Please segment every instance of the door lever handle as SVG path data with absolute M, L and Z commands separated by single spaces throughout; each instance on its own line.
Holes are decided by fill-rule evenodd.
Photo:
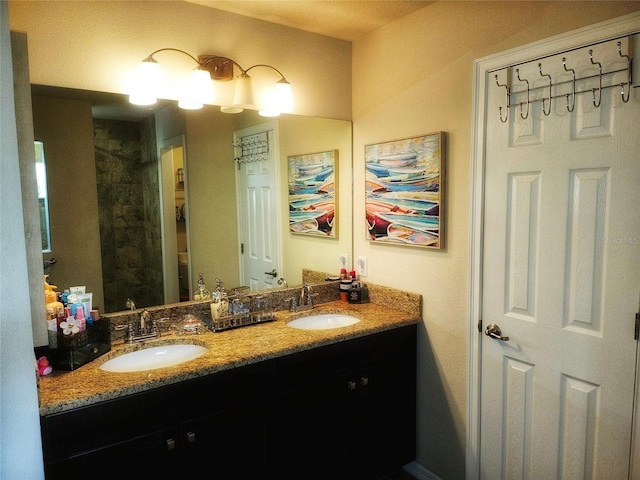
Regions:
M 497 324 L 493 323 L 491 323 L 486 327 L 485 331 L 485 335 L 489 336 L 491 338 L 502 341 L 509 341 L 509 337 L 507 336 L 502 336 L 502 333 L 500 328 Z
M 265 272 L 264 271 L 265 275 L 269 275 L 275 278 L 278 274 L 277 270 L 275 268 L 270 272 Z

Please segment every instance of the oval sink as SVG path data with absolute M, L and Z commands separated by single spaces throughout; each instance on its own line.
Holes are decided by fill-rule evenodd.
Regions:
M 350 315 L 342 314 L 319 314 L 304 317 L 293 320 L 287 323 L 287 326 L 298 329 L 315 330 L 322 330 L 339 328 L 355 324 L 361 321 L 361 320 Z
M 152 347 L 120 355 L 102 364 L 99 368 L 106 371 L 119 373 L 143 371 L 162 368 L 177 365 L 194 359 L 199 357 L 208 351 L 206 347 L 190 344 L 177 344 Z

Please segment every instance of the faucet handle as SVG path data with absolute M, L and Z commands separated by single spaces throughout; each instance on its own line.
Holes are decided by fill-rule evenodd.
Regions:
M 295 297 L 285 298 L 285 302 L 290 302 L 290 311 L 292 312 L 296 312 L 298 304 L 297 305 L 297 300 Z

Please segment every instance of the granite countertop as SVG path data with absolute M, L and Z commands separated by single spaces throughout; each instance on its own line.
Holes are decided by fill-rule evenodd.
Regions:
M 376 303 L 350 304 L 338 301 L 318 304 L 312 311 L 293 313 L 286 311 L 277 311 L 275 321 L 215 333 L 207 331 L 203 333 L 179 336 L 174 334 L 164 335 L 160 338 L 135 344 L 114 345 L 111 351 L 90 363 L 70 372 L 56 371 L 51 375 L 40 378 L 39 389 L 40 415 L 52 414 L 135 393 L 298 352 L 404 326 L 419 323 L 420 311 L 395 310 Z M 99 369 L 100 365 L 119 354 L 147 347 L 174 343 L 190 343 L 207 347 L 209 352 L 193 360 L 175 366 L 139 372 L 123 373 L 111 373 Z M 285 326 L 288 321 L 304 316 L 323 313 L 345 313 L 360 318 L 360 322 L 350 326 L 327 330 L 302 330 Z

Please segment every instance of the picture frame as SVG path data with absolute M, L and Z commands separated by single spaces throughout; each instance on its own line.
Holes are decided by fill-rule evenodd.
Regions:
M 338 173 L 338 149 L 319 152 L 288 156 L 289 221 L 289 231 L 294 234 L 332 238 L 337 238 L 337 224 L 338 214 L 337 209 Z
M 442 249 L 444 244 L 445 142 L 445 132 L 441 131 L 408 138 L 365 145 L 365 208 L 367 235 L 369 241 L 382 244 L 404 245 L 435 249 Z

